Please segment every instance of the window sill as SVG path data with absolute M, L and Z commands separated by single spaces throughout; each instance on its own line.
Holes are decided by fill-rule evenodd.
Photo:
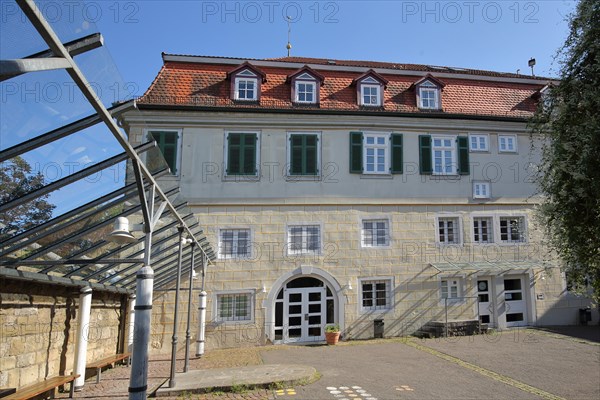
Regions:
M 360 179 L 386 179 L 390 180 L 393 179 L 393 175 L 389 173 L 364 173 L 364 172 L 360 175 Z
M 288 252 L 287 255 L 289 257 L 308 256 L 320 256 L 323 254 L 320 252 Z
M 322 179 L 321 175 L 286 175 L 284 179 L 288 182 L 320 182 Z
M 301 107 L 311 108 L 316 107 L 320 107 L 320 103 L 316 102 L 303 102 L 296 101 L 292 102 L 292 104 L 294 107 L 303 108 Z
M 233 182 L 256 182 L 260 181 L 260 176 L 256 175 L 225 175 L 222 177 L 222 181 Z
M 388 250 L 392 248 L 392 246 L 390 245 L 386 245 L 382 246 L 361 246 L 360 249 L 363 250 Z
M 436 242 L 436 246 L 439 247 L 453 247 L 451 246 L 458 247 L 464 247 L 464 243 L 463 242 L 457 243 L 446 243 Z
M 384 314 L 388 313 L 393 310 L 392 309 L 391 307 L 387 307 L 389 308 L 381 309 L 380 309 L 361 308 L 359 313 L 364 314 Z
M 255 99 L 232 99 L 232 101 L 236 104 L 253 104 L 258 105 L 260 104 L 259 100 Z
M 213 322 L 213 326 L 217 327 L 218 326 L 230 326 L 249 325 L 253 325 L 255 320 L 251 319 L 249 320 L 225 321 L 217 320 Z
M 526 241 L 516 242 L 507 242 L 501 241 L 493 244 L 506 247 L 513 246 L 526 245 L 530 244 Z
M 445 301 L 444 297 L 443 299 L 442 297 L 440 300 L 440 305 L 443 306 L 446 304 L 450 305 L 453 304 L 466 304 L 466 300 L 468 299 L 462 299 L 458 298 L 458 299 L 453 298 L 449 298 Z

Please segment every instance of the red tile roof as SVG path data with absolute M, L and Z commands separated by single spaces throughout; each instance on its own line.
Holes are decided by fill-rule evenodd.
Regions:
M 294 57 L 266 60 L 253 60 L 262 62 L 258 68 L 266 74 L 266 82 L 262 83 L 260 102 L 251 104 L 233 101 L 231 97 L 231 81 L 226 79 L 228 73 L 236 69 L 242 62 L 237 65 L 224 58 L 195 57 L 182 56 L 185 60 L 172 60 L 175 56 L 171 56 L 164 64 L 148 90 L 138 101 L 139 105 L 208 107 L 231 108 L 245 108 L 265 110 L 274 109 L 307 109 L 337 111 L 358 111 L 384 113 L 404 113 L 474 115 L 496 117 L 525 118 L 532 114 L 536 106 L 535 94 L 547 84 L 549 78 L 538 78 L 539 83 L 527 76 L 486 71 L 449 69 L 442 71 L 429 66 L 363 61 L 332 60 Z M 291 87 L 287 77 L 298 70 L 296 63 L 308 64 L 326 78 L 320 90 L 320 104 L 315 106 L 295 105 L 291 100 Z M 384 108 L 368 108 L 358 106 L 356 88 L 351 82 L 371 68 L 378 69 L 377 73 L 388 81 L 385 94 Z M 435 77 L 443 72 L 442 111 L 418 110 L 414 84 L 427 74 Z M 318 68 L 319 65 L 366 68 L 363 72 L 350 71 L 339 68 Z M 405 74 L 399 71 L 412 71 Z M 220 63 L 219 59 L 229 61 Z M 414 71 L 424 72 L 417 75 Z M 386 74 L 386 70 L 395 70 Z

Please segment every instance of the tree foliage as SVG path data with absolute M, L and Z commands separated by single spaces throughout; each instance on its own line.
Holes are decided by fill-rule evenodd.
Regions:
M 596 303 L 600 298 L 600 0 L 580 0 L 576 10 L 569 18 L 569 34 L 557 57 L 560 66 L 559 83 L 550 87 L 544 95 L 531 124 L 532 132 L 545 137 L 538 179 L 540 189 L 545 198 L 540 214 L 551 248 L 556 251 L 562 260 L 564 269 L 572 281 L 581 287 L 588 281 L 592 286 Z
M 16 157 L 1 164 L 0 165 L 0 204 L 6 203 L 29 193 L 44 186 L 44 176 L 40 173 L 32 173 L 32 168 L 22 157 Z M 7 238 L 47 221 L 51 218 L 53 209 L 56 207 L 47 201 L 48 195 L 45 195 L 0 214 L 0 241 L 6 240 Z

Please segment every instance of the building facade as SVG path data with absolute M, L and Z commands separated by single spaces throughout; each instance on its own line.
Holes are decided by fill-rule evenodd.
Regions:
M 543 245 L 543 237 L 533 215 L 540 201 L 533 183 L 539 147 L 527 130 L 527 119 L 533 113 L 549 79 L 503 73 L 421 65 L 300 58 L 256 60 L 163 54 L 164 65 L 147 92 L 137 102 L 137 110 L 121 116 L 133 144 L 156 140 L 173 174 L 166 179 L 176 180 L 211 242 L 219 245 L 219 261 L 207 271 L 208 312 L 207 339 L 209 347 L 322 341 L 326 324 L 339 324 L 344 339 L 370 338 L 382 332 L 384 336 L 410 335 L 432 321 L 477 320 L 499 329 L 518 326 L 577 324 L 577 310 L 588 302 L 567 292 L 565 279 Z

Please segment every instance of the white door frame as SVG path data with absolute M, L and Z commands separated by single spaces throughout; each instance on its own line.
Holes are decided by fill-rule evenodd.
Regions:
M 488 298 L 488 302 L 483 304 L 478 301 L 480 319 L 482 315 L 489 315 L 489 322 L 487 323 L 489 327 L 493 327 L 497 326 L 497 310 L 495 299 L 495 293 L 494 276 L 487 276 L 477 276 L 475 280 L 476 290 L 478 298 L 479 298 L 480 291 L 478 285 L 479 281 L 487 281 L 487 292 Z
M 532 300 L 535 291 L 531 285 L 532 279 L 532 273 L 527 271 L 521 271 L 508 274 L 501 274 L 492 276 L 493 299 L 495 304 L 493 305 L 496 312 L 496 324 L 497 328 L 502 329 L 519 326 L 525 326 L 535 324 L 535 311 L 533 308 L 535 303 Z M 521 279 L 521 290 L 522 299 L 519 306 L 523 313 L 524 321 L 517 323 L 507 322 L 506 316 L 510 311 L 512 306 L 514 312 L 515 304 L 506 301 L 504 279 Z
M 322 341 L 325 340 L 325 328 L 327 315 L 326 304 L 326 293 L 327 289 L 324 287 L 290 288 L 284 288 L 283 317 L 283 343 L 301 343 Z M 318 316 L 320 321 L 318 325 L 321 333 L 319 336 L 310 336 L 310 328 L 317 324 L 310 324 L 310 317 L 314 317 Z M 290 307 L 290 297 L 293 295 L 300 295 L 300 302 L 295 302 L 291 305 L 300 306 L 300 312 L 290 315 L 289 311 Z M 300 329 L 300 337 L 289 338 L 289 329 Z M 318 303 L 320 312 L 316 313 L 310 311 L 310 305 L 317 305 Z M 290 318 L 299 319 L 300 325 L 290 325 Z M 311 300 L 310 296 L 315 293 L 319 294 L 319 300 Z
M 265 334 L 268 339 L 275 343 L 275 304 L 276 298 L 280 290 L 284 288 L 289 281 L 302 277 L 313 277 L 321 280 L 331 288 L 334 300 L 334 304 L 336 309 L 335 316 L 338 325 L 343 333 L 345 329 L 345 306 L 348 301 L 342 287 L 334 276 L 322 269 L 310 266 L 301 266 L 301 267 L 283 274 L 274 282 L 269 291 L 267 297 L 264 301 L 262 306 L 265 311 Z

